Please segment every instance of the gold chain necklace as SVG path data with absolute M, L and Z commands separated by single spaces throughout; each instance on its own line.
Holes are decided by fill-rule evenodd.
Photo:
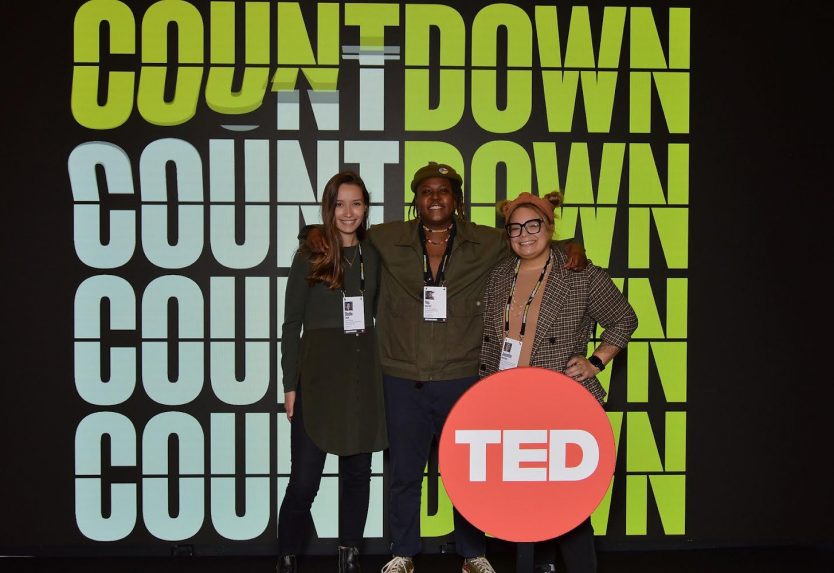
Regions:
M 452 226 L 451 222 L 450 225 L 445 229 L 439 230 L 435 230 L 431 229 L 424 225 L 422 225 L 424 231 L 428 233 L 438 233 L 451 231 L 452 227 Z
M 352 266 L 356 259 L 358 253 L 358 249 L 356 252 L 355 250 L 353 257 L 349 260 L 346 255 L 345 256 L 343 252 L 343 258 L 349 267 L 353 267 Z
M 452 227 L 451 223 L 446 229 L 438 230 L 431 229 L 424 225 L 422 225 L 424 231 L 427 233 L 426 238 L 426 242 L 433 245 L 442 245 L 449 242 L 450 234 Z M 434 233 L 443 233 L 447 233 L 446 237 L 441 241 L 433 241 L 429 238 L 429 234 Z

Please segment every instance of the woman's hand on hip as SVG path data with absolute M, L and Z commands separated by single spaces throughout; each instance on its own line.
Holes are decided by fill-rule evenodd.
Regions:
M 599 371 L 596 367 L 591 364 L 588 359 L 582 356 L 574 356 L 568 361 L 565 373 L 568 376 L 579 382 L 583 382 L 589 378 L 595 376 Z

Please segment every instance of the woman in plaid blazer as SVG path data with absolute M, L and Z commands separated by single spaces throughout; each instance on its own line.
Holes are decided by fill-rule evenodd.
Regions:
M 498 207 L 504 218 L 509 243 L 514 255 L 497 264 L 489 276 L 484 295 L 484 329 L 480 358 L 480 375 L 484 377 L 503 369 L 519 366 L 535 366 L 564 373 L 583 385 L 602 404 L 605 392 L 596 376 L 628 342 L 637 325 L 637 318 L 631 306 L 604 270 L 589 263 L 582 272 L 565 270 L 566 258 L 560 249 L 551 246 L 554 224 L 554 210 L 562 201 L 562 193 L 554 192 L 542 198 L 524 192 L 516 199 L 500 203 Z M 568 573 L 596 572 L 593 530 L 589 520 L 557 539 Z M 604 327 L 600 344 L 586 357 L 589 341 L 596 322 Z

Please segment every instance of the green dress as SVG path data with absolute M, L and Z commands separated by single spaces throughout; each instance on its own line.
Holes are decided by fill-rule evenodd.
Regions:
M 281 346 L 284 392 L 299 390 L 303 396 L 303 417 L 305 429 L 315 444 L 324 451 L 340 455 L 346 455 L 383 450 L 387 445 L 382 384 L 374 324 L 374 315 L 379 284 L 380 256 L 368 241 L 361 244 L 365 283 L 364 297 L 365 317 L 365 333 L 345 334 L 343 327 L 343 292 L 339 289 L 330 289 L 321 282 L 309 287 L 306 277 L 311 273 L 308 255 L 300 251 L 294 257 L 287 284 Z M 344 286 L 346 296 L 358 296 L 360 292 L 360 258 L 356 246 L 342 249 L 346 260 Z

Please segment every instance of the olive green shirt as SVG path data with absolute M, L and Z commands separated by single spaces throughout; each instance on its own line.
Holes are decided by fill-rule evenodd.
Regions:
M 343 293 L 341 289 L 331 289 L 319 282 L 310 287 L 306 278 L 310 272 L 309 259 L 303 252 L 297 253 L 292 264 L 287 284 L 281 345 L 284 392 L 299 391 L 302 395 L 304 428 L 319 448 L 330 453 L 345 455 L 382 450 L 387 444 L 382 386 L 373 316 L 378 292 L 380 263 L 377 251 L 367 241 L 362 244 L 362 261 L 364 265 L 365 285 L 364 293 L 365 333 L 346 334 L 343 327 Z M 344 288 L 346 296 L 358 296 L 360 292 L 360 259 L 355 246 L 343 249 L 344 257 L 353 264 L 345 266 Z
M 482 318 L 482 296 L 488 273 L 495 264 L 510 254 L 503 231 L 456 219 L 457 230 L 445 273 L 445 285 L 447 289 L 447 322 L 428 322 L 423 319 L 423 250 L 416 220 L 391 222 L 374 226 L 369 230 L 368 239 L 377 249 L 383 262 L 377 324 L 382 372 L 387 375 L 421 381 L 446 380 L 478 375 L 479 355 L 483 325 Z

